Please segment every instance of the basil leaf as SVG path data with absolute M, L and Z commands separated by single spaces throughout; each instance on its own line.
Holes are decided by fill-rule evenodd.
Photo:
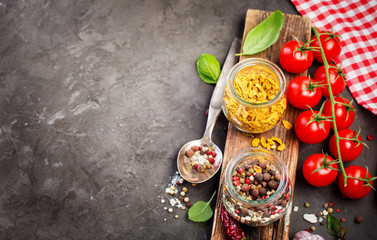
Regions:
M 328 233 L 334 236 L 336 236 L 342 231 L 342 227 L 340 221 L 335 217 L 329 214 L 327 216 L 327 225 Z
M 209 84 L 216 84 L 219 77 L 221 71 L 220 69 L 220 65 L 218 61 L 213 55 L 207 54 L 202 54 L 198 59 L 196 65 L 197 63 L 197 71 L 201 79 L 205 82 Z
M 196 202 L 195 204 L 191 206 L 188 212 L 188 216 L 191 221 L 198 222 L 204 222 L 208 220 L 212 217 L 213 213 L 212 209 L 210 205 L 210 204 L 216 193 L 216 190 L 208 202 L 200 201 Z
M 252 55 L 263 51 L 269 47 L 276 42 L 279 37 L 282 28 L 284 23 L 284 16 L 280 10 L 276 10 L 267 18 L 262 22 L 255 27 L 247 34 L 243 44 L 242 53 L 236 55 Z

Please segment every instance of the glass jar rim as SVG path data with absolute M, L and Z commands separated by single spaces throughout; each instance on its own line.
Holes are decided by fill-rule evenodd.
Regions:
M 273 152 L 266 149 L 257 148 L 253 147 L 254 148 L 248 148 L 241 151 L 234 155 L 228 164 L 225 173 L 225 182 L 228 186 L 229 192 L 234 199 L 236 195 L 238 201 L 247 204 L 252 204 L 259 205 L 268 203 L 281 196 L 286 188 L 289 186 L 288 171 L 286 166 L 284 162 L 275 154 Z M 281 176 L 281 179 L 278 187 L 273 194 L 271 194 L 268 198 L 257 201 L 255 200 L 250 200 L 246 199 L 239 194 L 234 187 L 232 183 L 232 174 L 237 166 L 246 158 L 250 156 L 258 156 L 258 154 L 271 157 L 278 163 L 274 164 L 278 169 Z
M 235 96 L 237 100 L 248 106 L 253 107 L 266 107 L 274 104 L 282 97 L 285 92 L 286 88 L 286 80 L 285 76 L 280 68 L 274 63 L 268 60 L 261 58 L 248 58 L 239 62 L 233 66 L 228 75 L 228 84 L 230 83 L 231 94 Z M 267 67 L 275 73 L 278 78 L 279 82 L 279 88 L 278 92 L 273 99 L 263 103 L 252 103 L 245 100 L 238 95 L 234 87 L 234 82 L 235 78 L 240 71 L 245 68 L 258 64 L 262 64 Z

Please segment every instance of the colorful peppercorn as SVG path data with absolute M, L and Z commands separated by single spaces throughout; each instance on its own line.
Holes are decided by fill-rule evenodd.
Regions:
M 362 217 L 361 216 L 357 216 L 356 218 L 355 216 L 355 222 L 359 224 L 363 221 Z

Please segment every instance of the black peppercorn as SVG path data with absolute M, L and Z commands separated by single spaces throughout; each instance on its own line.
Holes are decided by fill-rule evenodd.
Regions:
M 263 178 L 263 174 L 261 173 L 256 173 L 255 176 L 254 175 L 256 181 L 261 182 L 262 182 Z

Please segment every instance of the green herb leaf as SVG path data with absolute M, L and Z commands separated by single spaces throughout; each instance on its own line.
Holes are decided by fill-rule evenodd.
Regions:
M 336 237 L 338 238 L 336 239 L 345 239 L 345 234 L 346 236 L 347 229 L 343 228 L 339 220 L 335 217 L 330 214 L 328 214 L 327 217 L 327 225 L 328 233 Z
M 196 65 L 197 63 L 197 71 L 201 79 L 205 82 L 209 84 L 216 84 L 219 77 L 221 71 L 219 62 L 218 61 L 213 55 L 207 54 L 202 54 L 198 59 Z
M 216 190 L 208 202 L 200 201 L 196 202 L 195 204 L 191 206 L 188 212 L 188 216 L 191 221 L 198 222 L 204 222 L 208 220 L 212 217 L 213 213 L 212 209 L 210 205 L 210 204 L 216 193 Z
M 279 37 L 282 28 L 284 23 L 284 16 L 280 10 L 276 10 L 266 19 L 251 30 L 250 30 L 245 39 L 243 45 L 242 53 L 236 55 L 252 55 L 263 51 L 269 47 L 276 42 Z

